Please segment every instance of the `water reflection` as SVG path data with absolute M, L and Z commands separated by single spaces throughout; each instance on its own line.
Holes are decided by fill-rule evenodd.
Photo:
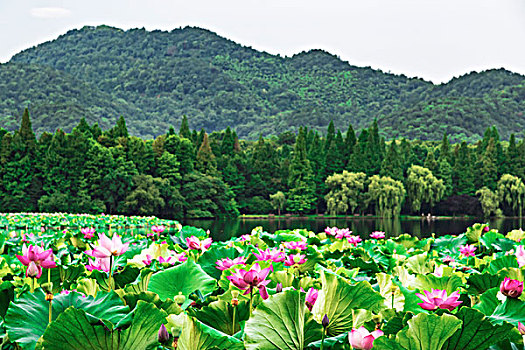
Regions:
M 436 235 L 457 234 L 465 232 L 466 228 L 477 222 L 483 223 L 488 221 L 478 218 L 451 218 L 430 220 L 417 218 L 380 219 L 376 218 L 342 218 L 332 219 L 303 217 L 299 218 L 287 218 L 257 219 L 240 217 L 233 219 L 199 220 L 185 220 L 183 224 L 199 227 L 210 231 L 214 239 L 223 241 L 243 234 L 250 233 L 253 228 L 261 225 L 266 232 L 274 232 L 278 230 L 304 228 L 316 232 L 322 232 L 327 226 L 346 227 L 366 239 L 372 231 L 385 231 L 388 237 L 397 236 L 403 233 L 408 233 L 419 238 L 430 237 L 434 232 Z M 522 227 L 521 218 L 501 218 L 489 220 L 490 227 L 498 229 L 502 233 Z

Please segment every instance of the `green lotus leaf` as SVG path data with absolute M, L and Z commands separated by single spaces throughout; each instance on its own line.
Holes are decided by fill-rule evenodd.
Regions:
M 165 311 L 168 314 L 179 314 L 183 312 L 183 311 L 179 305 L 171 299 L 168 298 L 163 302 L 156 293 L 150 292 L 141 292 L 139 293 L 128 293 L 123 295 L 123 299 L 125 300 L 127 305 L 133 310 L 137 304 L 140 300 L 147 302 L 152 303 L 158 308 Z
M 420 290 L 428 290 L 435 289 L 446 290 L 448 294 L 458 290 L 463 284 L 462 278 L 457 275 L 453 275 L 446 277 L 439 277 L 432 274 L 426 275 L 418 275 L 413 285 L 414 288 L 418 288 Z
M 471 274 L 467 279 L 468 288 L 467 289 L 468 293 L 472 295 L 478 295 L 482 294 L 488 290 L 499 286 L 503 278 L 500 278 L 496 275 L 491 274 L 486 272 L 482 274 Z
M 224 333 L 229 335 L 233 335 L 241 330 L 240 322 L 248 320 L 249 316 L 249 309 L 248 302 L 244 301 L 240 301 L 238 305 L 235 308 L 235 325 L 233 325 L 233 319 L 234 307 L 228 302 L 220 300 L 211 303 L 199 310 L 197 309 L 189 309 L 188 314 L 196 318 L 203 323 Z
M 456 315 L 457 318 L 463 322 L 462 327 L 453 334 L 445 343 L 442 349 L 445 350 L 483 350 L 488 349 L 491 345 L 504 340 L 511 336 L 511 332 L 514 327 L 508 323 L 504 323 L 501 325 L 493 325 L 485 315 L 479 311 L 471 308 L 462 307 Z
M 325 313 L 328 317 L 330 322 L 327 328 L 327 335 L 331 337 L 341 334 L 351 328 L 353 323 L 352 310 L 363 309 L 373 312 L 378 312 L 384 303 L 384 299 L 381 294 L 373 290 L 371 286 L 367 281 L 363 281 L 356 284 L 351 284 L 346 280 L 333 274 L 321 270 L 322 288 L 312 311 L 316 320 L 320 323 Z
M 415 315 L 410 312 L 401 312 L 397 313 L 387 321 L 386 325 L 381 330 L 387 335 L 391 335 L 396 334 L 408 325 L 408 321 Z
M 45 295 L 43 291 L 38 290 L 33 294 L 27 292 L 10 305 L 5 318 L 5 325 L 10 339 L 16 342 L 24 348 L 29 349 L 33 349 L 38 340 L 44 333 L 48 325 L 49 309 L 49 302 L 45 300 Z M 56 295 L 53 300 L 52 305 L 52 319 L 54 320 L 70 306 L 83 310 L 93 319 L 102 319 L 115 323 L 130 311 L 115 292 L 103 293 L 98 293 L 96 299 L 90 296 L 84 297 L 77 293 L 72 292 L 66 295 Z
M 487 272 L 493 274 L 498 274 L 499 271 L 506 268 L 517 268 L 519 267 L 516 256 L 512 255 L 507 255 L 502 257 L 492 260 L 487 267 L 483 272 Z
M 177 350 L 205 350 L 209 349 L 228 350 L 241 350 L 245 348 L 242 341 L 236 338 L 223 333 L 207 325 L 192 317 L 185 316 L 182 330 L 178 342 Z
M 376 277 L 380 291 L 381 296 L 384 298 L 384 303 L 385 307 L 394 309 L 401 312 L 404 308 L 405 302 L 405 298 L 402 292 L 392 280 L 392 276 L 382 273 L 378 273 L 380 274 L 376 274 Z
M 199 290 L 204 296 L 214 291 L 216 287 L 216 280 L 204 272 L 202 268 L 189 259 L 184 263 L 156 273 L 151 276 L 148 286 L 148 291 L 157 293 L 162 300 L 172 299 L 181 292 L 187 298 L 182 305 L 183 310 L 191 303 L 189 295 Z
M 124 290 L 129 293 L 138 293 L 146 291 L 151 277 L 153 273 L 150 269 L 141 269 L 140 274 L 134 282 L 127 284 Z
M 415 273 L 421 274 L 423 275 L 431 273 L 434 270 L 429 266 L 428 261 L 428 255 L 425 251 L 425 253 L 414 255 L 408 258 L 406 262 L 406 267 L 411 271 Z
M 497 294 L 500 288 L 493 288 L 484 292 L 480 297 L 480 302 L 472 308 L 476 309 L 480 311 L 485 315 L 488 316 L 492 315 L 494 311 L 498 306 L 500 302 L 497 298 Z
M 348 335 L 348 331 L 337 336 L 325 338 L 323 344 L 323 349 L 328 350 L 343 350 L 348 348 L 349 340 Z M 318 340 L 307 345 L 306 349 L 310 350 L 319 349 L 321 348 L 321 340 Z
M 473 225 L 469 227 L 468 227 L 465 235 L 469 242 L 472 243 L 476 243 L 479 241 L 482 234 L 483 230 L 487 225 L 485 224 L 477 223 Z
M 238 254 L 235 248 L 219 247 L 221 248 L 215 248 L 208 250 L 198 259 L 198 263 L 207 274 L 215 278 L 215 279 L 219 279 L 222 273 L 222 271 L 216 268 L 216 261 L 221 259 L 226 258 L 234 259 Z
M 74 307 L 69 307 L 59 316 L 55 322 L 51 323 L 44 333 L 41 345 L 42 350 L 61 350 L 65 349 L 72 350 L 126 350 L 147 349 L 157 344 L 158 331 L 162 323 L 165 322 L 166 313 L 156 308 L 153 304 L 142 301 L 139 301 L 136 308 L 132 313 L 132 321 L 129 327 L 123 330 L 117 329 L 108 329 L 105 325 L 95 324 L 91 323 L 85 311 Z
M 480 240 L 481 244 L 485 247 L 490 250 L 495 248 L 495 243 L 500 240 L 504 238 L 504 237 L 505 236 L 500 233 L 494 231 L 490 231 L 486 233 L 480 238 Z
M 517 326 L 518 322 L 525 323 L 525 302 L 518 299 L 511 298 L 507 297 L 505 301 L 497 306 L 493 311 L 492 315 L 488 316 L 491 322 L 495 324 L 501 325 L 505 321 L 513 324 Z
M 400 331 L 396 337 L 396 342 L 404 348 L 408 350 L 441 350 L 444 344 L 462 325 L 462 321 L 452 315 L 446 314 L 439 316 L 432 314 L 427 314 L 421 313 L 408 321 L 408 329 Z
M 455 254 L 459 252 L 459 248 L 467 243 L 466 235 L 462 234 L 457 236 L 446 235 L 441 237 L 436 238 L 434 242 L 434 249 L 437 251 L 442 253 L 446 255 L 451 255 Z
M 258 305 L 252 316 L 245 324 L 245 344 L 247 350 L 299 349 L 304 349 L 306 345 L 321 338 L 322 330 L 322 326 L 314 320 L 311 313 L 306 310 L 305 300 L 306 294 L 295 290 L 289 290 L 274 295 L 269 298 Z

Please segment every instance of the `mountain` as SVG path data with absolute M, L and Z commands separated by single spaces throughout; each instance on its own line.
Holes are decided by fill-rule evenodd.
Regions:
M 106 26 L 99 26 L 70 31 L 56 39 L 20 52 L 9 62 L 0 66 L 0 127 L 16 129 L 24 107 L 29 106 L 36 132 L 53 131 L 58 127 L 68 131 L 84 116 L 90 123 L 98 122 L 102 128 L 107 128 L 123 115 L 132 134 L 149 139 L 166 132 L 170 126 L 179 127 L 182 115 L 187 115 L 193 129 L 205 128 L 209 132 L 233 126 L 240 137 L 254 139 L 260 134 L 267 135 L 296 130 L 302 125 L 325 131 L 330 120 L 345 131 L 349 122 L 357 129 L 367 126 L 376 118 L 385 136 L 427 139 L 440 139 L 445 131 L 451 134 L 451 140 L 465 139 L 471 141 L 478 139 L 487 127 L 495 125 L 504 139 L 512 133 L 521 134 L 525 126 L 525 77 L 502 69 L 468 74 L 439 86 L 423 80 L 351 65 L 324 51 L 314 50 L 289 57 L 280 57 L 242 46 L 207 30 L 191 27 L 169 31 L 123 30 Z

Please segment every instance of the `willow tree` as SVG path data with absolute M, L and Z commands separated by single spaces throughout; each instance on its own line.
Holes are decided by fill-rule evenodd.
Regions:
M 429 169 L 417 165 L 413 165 L 408 169 L 406 182 L 407 190 L 407 195 L 410 206 L 413 211 L 420 211 L 422 204 L 425 203 L 429 204 L 430 208 L 443 197 L 445 190 L 445 186 L 443 181 L 435 177 Z
M 331 175 L 325 181 L 327 187 L 330 191 L 325 197 L 327 205 L 327 212 L 332 215 L 349 212 L 353 213 L 360 203 L 364 202 L 364 197 L 366 181 L 366 174 L 361 172 L 357 173 L 349 172 L 345 170 L 343 173 Z
M 497 184 L 497 191 L 500 203 L 505 204 L 512 209 L 512 214 L 516 215 L 521 216 L 523 212 L 523 203 L 525 199 L 525 186 L 520 178 L 509 174 L 504 174 L 500 179 Z
M 495 215 L 496 216 L 501 216 L 501 211 L 498 207 L 499 203 L 498 193 L 485 186 L 476 192 L 476 194 L 479 197 L 482 208 L 483 214 L 485 218 Z
M 402 182 L 393 179 L 389 177 L 382 177 L 375 175 L 370 178 L 369 191 L 368 189 L 369 200 L 375 202 L 376 206 L 376 213 L 383 217 L 388 217 L 399 216 L 403 202 L 405 198 L 406 192 Z
M 272 207 L 278 211 L 278 215 L 280 216 L 281 214 L 281 210 L 284 209 L 286 203 L 286 199 L 285 194 L 281 191 L 276 192 L 278 193 L 272 194 L 270 196 L 270 201 L 272 205 Z

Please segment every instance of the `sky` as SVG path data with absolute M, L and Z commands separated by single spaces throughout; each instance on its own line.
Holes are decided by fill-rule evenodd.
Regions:
M 0 63 L 6 62 L 19 51 L 55 38 L 69 30 L 89 25 L 106 24 L 124 29 L 135 28 L 170 30 L 189 25 L 208 29 L 246 46 L 274 54 L 289 56 L 309 49 L 323 49 L 354 65 L 368 66 L 388 72 L 423 78 L 438 84 L 469 72 L 502 67 L 525 75 L 525 0 L 184 0 L 91 0 L 87 1 L 69 0 L 0 0 Z

